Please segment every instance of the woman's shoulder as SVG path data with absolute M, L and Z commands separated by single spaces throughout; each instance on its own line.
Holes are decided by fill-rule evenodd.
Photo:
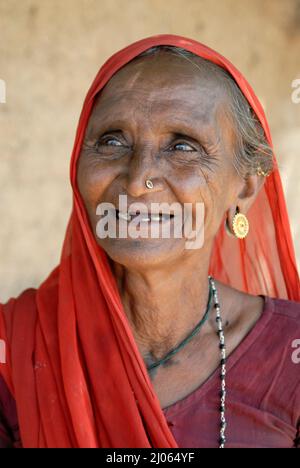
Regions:
M 285 367 L 292 369 L 291 371 L 295 376 L 298 375 L 298 381 L 300 385 L 300 374 L 298 368 L 300 364 L 300 303 L 295 301 L 268 297 L 265 298 L 265 313 L 271 313 L 272 335 L 278 339 L 276 345 L 280 353 L 280 349 L 283 354 L 289 356 L 288 361 L 290 365 Z M 296 373 L 295 364 L 298 364 Z
M 6 302 L 0 303 L 0 307 L 4 310 L 8 310 L 14 307 L 18 304 L 22 302 L 22 303 L 26 303 L 30 302 L 34 300 L 36 295 L 37 289 L 33 288 L 29 288 L 24 290 L 19 294 L 15 296 L 10 297 Z
M 16 403 L 11 394 L 4 380 L 0 373 L 0 448 L 9 448 L 14 447 L 16 448 L 21 447 L 20 433 L 17 412 Z
M 291 319 L 293 321 L 298 322 L 300 327 L 300 302 L 284 299 L 277 298 L 266 296 L 265 301 L 265 308 L 271 311 L 274 315 L 283 317 L 287 319 Z
M 37 290 L 33 288 L 28 288 L 22 292 L 16 297 L 11 297 L 6 303 L 0 304 L 0 338 L 3 333 L 3 328 L 5 328 L 5 333 L 8 338 L 13 334 L 13 327 L 18 317 L 25 315 L 29 318 L 29 316 L 35 314 L 36 308 L 36 294 Z
M 265 332 L 261 335 L 263 336 L 264 344 L 269 343 L 269 345 L 274 344 L 279 352 L 288 349 L 293 349 L 290 347 L 296 347 L 300 346 L 300 303 L 295 301 L 285 299 L 281 299 L 268 296 L 264 296 L 264 307 L 262 316 L 258 328 Z
M 259 353 L 261 365 L 261 370 L 266 377 L 267 373 L 272 381 L 271 385 L 278 401 L 282 402 L 282 409 L 284 404 L 293 409 L 292 413 L 292 420 L 295 427 L 299 423 L 300 407 L 300 345 L 300 303 L 295 301 L 270 297 L 265 297 L 265 310 L 266 318 L 262 333 L 259 340 Z
M 8 301 L 4 303 L 0 303 L 0 316 L 1 312 L 5 317 L 5 321 L 9 321 L 11 315 L 18 316 L 34 314 L 36 312 L 37 298 L 38 294 L 44 298 L 50 298 L 55 299 L 57 295 L 58 287 L 57 289 L 59 278 L 59 266 L 53 270 L 45 281 L 37 288 L 28 288 L 15 297 L 11 297 Z
M 12 356 L 15 355 L 15 350 L 19 347 L 18 354 L 22 354 L 28 334 L 33 333 L 36 320 L 36 289 L 31 288 L 23 291 L 19 296 L 10 298 L 6 303 L 0 305 L 0 376 L 3 377 L 11 391 L 13 391 L 12 368 Z

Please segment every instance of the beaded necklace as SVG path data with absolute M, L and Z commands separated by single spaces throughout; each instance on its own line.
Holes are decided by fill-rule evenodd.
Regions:
M 161 359 L 147 367 L 148 372 L 149 371 L 163 364 L 173 357 L 176 353 L 189 343 L 194 336 L 198 333 L 208 318 L 211 305 L 212 297 L 214 300 L 214 308 L 216 312 L 217 333 L 219 337 L 219 343 L 221 362 L 221 368 L 220 377 L 221 381 L 220 402 L 220 429 L 219 448 L 225 448 L 226 439 L 225 436 L 226 424 L 225 413 L 226 391 L 226 383 L 225 379 L 226 375 L 226 353 L 225 340 L 220 307 L 216 286 L 213 278 L 209 275 L 209 295 L 206 310 L 201 320 L 187 337 L 178 345 L 170 351 Z

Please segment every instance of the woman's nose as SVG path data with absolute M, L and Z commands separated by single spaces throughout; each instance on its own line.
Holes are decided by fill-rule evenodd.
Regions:
M 143 196 L 148 193 L 152 193 L 163 190 L 163 183 L 161 175 L 157 163 L 153 160 L 144 156 L 135 155 L 131 160 L 128 167 L 128 171 L 127 175 L 125 179 L 125 187 L 127 194 L 133 198 L 137 198 Z M 152 184 L 146 184 L 147 180 L 151 180 Z

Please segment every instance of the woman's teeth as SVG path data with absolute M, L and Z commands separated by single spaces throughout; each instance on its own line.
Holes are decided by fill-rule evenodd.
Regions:
M 143 222 L 148 222 L 153 221 L 155 222 L 166 221 L 173 217 L 173 215 L 171 214 L 150 214 L 148 215 L 123 213 L 117 210 L 117 218 L 122 219 L 127 221 L 131 221 L 134 217 L 139 216 L 140 221 Z
M 131 216 L 127 213 L 122 213 L 117 210 L 117 217 L 120 219 L 125 219 L 123 220 L 129 221 L 131 220 Z

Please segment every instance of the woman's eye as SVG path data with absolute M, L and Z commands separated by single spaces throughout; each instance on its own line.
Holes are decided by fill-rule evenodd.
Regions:
M 177 146 L 177 151 L 195 151 L 195 149 L 193 147 L 186 143 L 182 142 L 180 143 L 178 143 L 173 146 L 175 149 Z
M 96 148 L 103 147 L 120 147 L 124 146 L 118 139 L 112 136 L 108 136 L 106 137 L 100 138 L 96 143 Z M 175 151 L 191 152 L 196 151 L 194 147 L 193 147 L 189 144 L 185 142 L 179 142 L 172 146 L 172 149 L 175 149 Z
M 101 139 L 97 141 L 96 145 L 99 146 L 103 145 L 108 146 L 122 146 L 122 143 L 120 141 L 113 137 L 106 137 L 108 138 Z

